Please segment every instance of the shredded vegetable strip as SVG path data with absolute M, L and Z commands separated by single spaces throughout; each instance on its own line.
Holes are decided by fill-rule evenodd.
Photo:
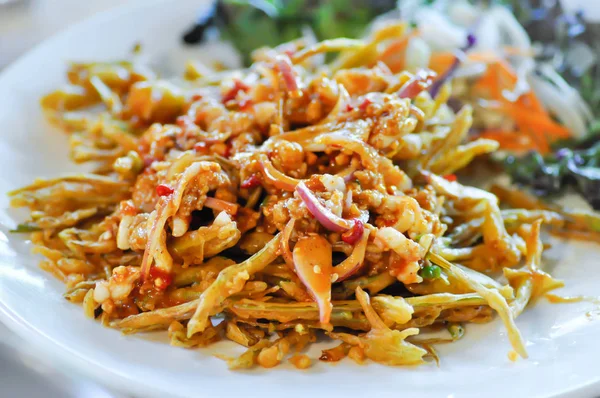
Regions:
M 498 312 L 507 329 L 510 342 L 517 353 L 524 358 L 528 357 L 521 334 L 517 328 L 511 311 L 504 297 L 496 290 L 486 288 L 478 282 L 471 278 L 462 270 L 435 253 L 430 253 L 429 256 L 432 261 L 443 268 L 449 271 L 467 285 L 484 298 L 492 308 Z
M 511 304 L 511 309 L 514 317 L 519 316 L 524 310 L 528 303 L 554 289 L 564 286 L 562 282 L 554 279 L 549 275 L 541 270 L 541 257 L 543 249 L 543 245 L 540 238 L 540 229 L 542 221 L 541 219 L 534 222 L 531 226 L 531 230 L 529 234 L 526 238 L 527 250 L 527 257 L 525 265 L 520 270 L 505 269 L 504 273 L 508 280 L 515 290 L 515 299 Z
M 233 265 L 221 271 L 216 279 L 201 296 L 195 312 L 188 324 L 188 337 L 191 337 L 194 333 L 204 331 L 208 324 L 210 316 L 215 314 L 223 301 L 228 297 L 242 290 L 246 282 L 250 277 L 264 268 L 277 258 L 281 236 L 277 235 L 260 251 L 245 261 L 239 264 Z
M 188 182 L 196 176 L 205 165 L 201 162 L 190 165 L 178 179 L 176 186 L 173 190 L 172 195 L 167 198 L 162 199 L 157 209 L 150 217 L 151 222 L 151 226 L 141 267 L 142 274 L 144 278 L 148 277 L 152 264 L 155 259 L 155 254 L 160 246 L 163 251 L 166 251 L 164 247 L 165 245 L 164 238 L 160 237 L 164 234 L 164 226 L 169 218 L 175 214 L 183 198 L 183 193 Z M 160 263 L 163 270 L 169 272 L 171 267 L 171 263 Z

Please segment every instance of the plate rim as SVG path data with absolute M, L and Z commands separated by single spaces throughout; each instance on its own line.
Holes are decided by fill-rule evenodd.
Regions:
M 168 391 L 154 387 L 148 387 L 143 383 L 113 369 L 109 369 L 90 358 L 84 356 L 55 340 L 37 328 L 10 307 L 0 300 L 0 320 L 6 328 L 35 347 L 36 352 L 41 352 L 46 358 L 57 362 L 64 366 L 63 371 L 68 370 L 88 377 L 103 386 L 120 393 L 126 392 L 141 396 L 187 398 L 185 395 L 180 395 L 173 391 Z M 63 28 L 44 39 L 19 56 L 0 71 L 0 89 L 8 81 L 8 77 L 23 64 L 29 63 L 31 59 L 35 59 L 39 53 L 70 36 L 80 29 L 89 29 L 89 25 L 101 24 L 105 21 L 127 14 L 137 13 L 141 9 L 155 7 L 161 4 L 170 4 L 170 0 L 130 0 L 129 2 L 106 9 Z M 212 4 L 213 0 L 198 0 L 199 8 L 203 2 Z

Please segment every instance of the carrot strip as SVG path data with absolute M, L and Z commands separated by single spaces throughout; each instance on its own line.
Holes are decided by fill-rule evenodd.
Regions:
M 474 86 L 474 90 L 484 90 L 490 98 L 496 100 L 501 103 L 499 110 L 512 118 L 521 134 L 526 134 L 531 140 L 530 145 L 542 153 L 546 153 L 550 150 L 549 143 L 557 139 L 570 137 L 570 133 L 567 128 L 554 121 L 534 92 L 530 91 L 521 95 L 516 102 L 508 101 L 504 94 L 504 90 L 514 90 L 519 78 L 514 69 L 508 61 L 500 57 L 495 53 L 486 51 L 471 52 L 467 54 L 469 61 L 486 63 L 488 67 L 487 70 Z M 455 54 L 451 52 L 439 52 L 432 55 L 429 67 L 441 75 L 450 68 L 455 59 Z M 508 147 L 522 149 L 528 146 L 517 141 L 518 135 L 510 138 L 503 133 L 501 135 L 493 134 L 504 148 L 508 150 Z M 521 49 L 506 47 L 505 52 L 512 55 L 523 55 Z
M 532 91 L 525 93 L 515 102 L 508 101 L 503 94 L 503 87 L 513 90 L 518 80 L 518 77 L 510 64 L 505 59 L 497 58 L 496 62 L 493 63 L 488 66 L 488 71 L 477 83 L 476 88 L 489 88 L 489 93 L 493 99 L 497 100 L 502 104 L 500 110 L 510 116 L 515 122 L 519 130 L 523 133 L 528 135 L 536 141 L 538 149 L 541 153 L 545 153 L 549 151 L 549 142 L 559 138 L 566 138 L 570 136 L 569 130 L 563 126 L 555 122 L 544 108 L 539 100 Z
M 543 154 L 547 153 L 549 150 L 548 140 L 546 136 L 545 131 L 541 128 L 532 124 L 530 120 L 528 120 L 527 110 L 519 109 L 515 107 L 505 107 L 504 110 L 515 122 L 517 129 L 523 134 L 529 137 L 535 144 L 538 151 Z
M 508 114 L 515 119 L 518 124 L 540 130 L 550 135 L 554 138 L 566 138 L 570 136 L 569 130 L 565 127 L 556 122 L 545 112 L 535 112 L 535 110 L 530 109 L 522 104 L 516 103 L 510 103 L 508 101 L 502 105 L 502 109 Z
M 403 70 L 405 65 L 405 55 L 406 49 L 411 38 L 418 36 L 419 32 L 416 29 L 391 43 L 379 56 L 378 59 L 387 65 L 393 73 L 397 73 Z
M 429 67 L 436 72 L 440 77 L 444 73 L 451 67 L 454 62 L 456 57 L 454 53 L 450 52 L 440 52 L 432 54 L 430 59 L 430 63 Z
M 526 134 L 534 141 L 538 147 L 538 152 L 543 155 L 549 153 L 550 149 L 549 143 L 547 138 L 543 131 L 538 130 L 534 128 L 524 128 L 520 130 Z
M 505 60 L 498 57 L 494 66 L 499 79 L 503 79 L 503 84 L 502 86 L 509 90 L 514 90 L 518 80 L 518 76 L 510 64 Z M 539 100 L 533 91 L 529 91 L 529 92 L 522 94 L 519 99 L 522 105 L 532 108 L 535 112 L 542 113 L 547 113 Z M 501 95 L 500 99 L 505 99 L 501 91 L 497 94 Z
M 478 138 L 485 138 L 494 140 L 498 142 L 502 149 L 513 151 L 521 151 L 538 150 L 538 147 L 534 141 L 529 137 L 522 134 L 518 131 L 487 130 L 482 132 L 478 136 Z
M 523 106 L 528 107 L 532 109 L 536 112 L 544 115 L 548 118 L 550 117 L 538 98 L 533 91 L 528 91 L 530 92 L 525 93 L 520 96 L 519 101 Z

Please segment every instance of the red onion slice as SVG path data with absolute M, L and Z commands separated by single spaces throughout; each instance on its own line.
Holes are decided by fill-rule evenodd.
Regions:
M 350 255 L 342 262 L 334 267 L 332 271 L 333 273 L 338 275 L 336 281 L 339 282 L 348 278 L 357 272 L 363 264 L 367 246 L 370 230 L 366 229 L 362 235 L 358 243 Z
M 276 63 L 278 71 L 280 72 L 284 82 L 289 92 L 294 93 L 298 92 L 299 88 L 298 84 L 296 80 L 296 75 L 289 57 L 282 56 L 278 56 Z
M 299 182 L 295 189 L 311 214 L 327 229 L 334 232 L 343 232 L 348 230 L 353 227 L 354 221 L 344 219 L 336 215 L 330 210 L 322 204 L 312 191 L 306 186 L 304 182 Z
M 418 94 L 427 89 L 433 84 L 433 79 L 437 76 L 434 72 L 422 69 L 417 71 L 413 77 L 406 82 L 398 92 L 398 96 L 401 98 L 407 98 L 411 99 L 415 98 Z
M 207 197 L 205 201 L 204 206 L 208 208 L 219 211 L 224 211 L 231 215 L 236 215 L 240 204 L 230 202 L 223 200 L 211 197 Z

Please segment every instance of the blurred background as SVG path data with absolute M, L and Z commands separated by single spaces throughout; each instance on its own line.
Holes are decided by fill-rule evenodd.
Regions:
M 310 20 L 313 29 L 319 37 L 356 36 L 373 17 L 395 6 L 395 1 L 383 0 L 363 1 L 256 0 L 251 1 L 253 13 L 258 8 L 265 22 L 260 24 L 247 24 L 249 17 L 242 12 L 235 15 L 235 30 L 222 25 L 223 36 L 230 39 L 242 53 L 264 44 L 276 45 L 282 40 L 296 38 L 306 20 Z M 0 0 L 0 71 L 21 55 L 49 36 L 97 13 L 128 3 L 123 0 Z M 51 363 L 28 349 L 24 343 L 0 323 L 0 397 L 83 397 L 123 397 L 74 374 L 61 373 L 59 365 Z M 600 7 L 594 4 L 599 0 L 562 0 L 562 8 L 572 12 L 582 10 L 587 20 L 600 22 Z M 182 40 L 191 43 L 197 41 L 208 25 L 200 23 L 197 27 L 191 26 Z M 556 5 L 557 0 L 534 1 L 539 6 L 551 8 Z M 530 5 L 530 1 L 516 2 L 518 12 L 532 12 L 522 4 Z M 307 15 L 305 3 L 312 3 L 312 15 Z M 218 23 L 227 24 L 232 16 L 225 15 Z M 281 17 L 276 21 L 270 17 L 276 13 Z M 236 0 L 231 3 L 249 3 L 241 0 Z M 332 17 L 337 23 L 331 23 Z

